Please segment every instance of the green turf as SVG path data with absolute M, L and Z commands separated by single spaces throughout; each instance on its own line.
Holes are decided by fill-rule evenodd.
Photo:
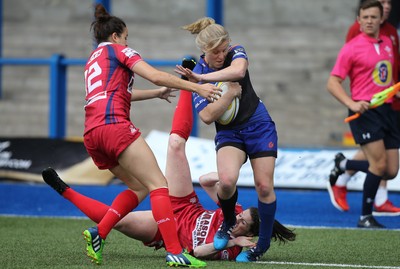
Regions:
M 269 251 L 262 259 L 263 264 L 239 264 L 234 262 L 208 261 L 208 268 L 243 268 L 247 269 L 258 268 L 290 269 L 301 268 L 400 268 L 400 231 L 392 230 L 328 229 L 315 229 L 295 228 L 298 236 L 296 241 L 285 245 L 273 243 Z M 90 263 L 85 254 L 85 242 L 81 234 L 83 230 L 93 225 L 91 221 L 84 219 L 40 218 L 2 217 L 0 219 L 0 268 L 95 268 L 99 266 Z M 147 268 L 168 268 L 165 264 L 165 250 L 163 249 L 157 251 L 143 246 L 141 242 L 130 239 L 116 231 L 112 231 L 107 239 L 103 254 L 104 263 L 100 268 Z

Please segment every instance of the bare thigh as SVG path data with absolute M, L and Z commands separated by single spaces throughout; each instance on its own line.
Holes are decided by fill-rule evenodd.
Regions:
M 134 181 L 138 181 L 150 191 L 163 187 L 167 186 L 166 180 L 159 167 L 155 157 L 152 151 L 146 142 L 142 137 L 140 137 L 129 145 L 120 155 L 118 159 L 120 166 L 123 170 L 130 177 L 120 180 L 124 180 L 125 184 L 132 189 L 138 186 Z

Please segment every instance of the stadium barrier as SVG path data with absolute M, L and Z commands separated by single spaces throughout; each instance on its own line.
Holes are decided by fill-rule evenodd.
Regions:
M 66 58 L 61 54 L 55 54 L 48 58 L 0 58 L 0 67 L 4 65 L 18 65 L 27 66 L 31 65 L 35 66 L 40 65 L 45 65 L 49 66 L 49 123 L 48 127 L 49 129 L 48 138 L 64 138 L 66 134 L 66 118 L 67 78 L 67 74 L 68 66 L 84 66 L 87 60 L 88 59 L 70 58 Z M 146 59 L 146 62 L 153 66 L 162 67 L 170 67 L 181 63 L 181 60 L 156 60 Z M 197 120 L 195 116 L 195 123 L 192 135 L 198 136 Z M 193 56 L 184 56 L 187 58 L 193 58 Z
M 9 138 L 0 138 L 0 178 L 6 178 L 16 180 L 42 182 L 41 171 L 49 165 L 57 170 L 67 183 L 83 185 L 93 184 L 98 185 L 108 185 L 113 181 L 113 175 L 107 170 L 98 170 L 87 153 L 82 142 L 61 139 Z M 333 157 L 338 151 L 342 151 L 350 159 L 356 152 L 358 148 L 312 149 L 279 148 L 276 163 L 274 185 L 278 188 L 309 189 L 326 189 L 328 176 L 333 166 Z M 195 137 L 190 137 L 186 146 L 187 157 L 191 167 L 192 182 L 197 183 L 200 176 L 208 172 L 217 171 L 214 140 Z M 160 167 L 165 167 L 169 133 L 157 131 L 151 131 L 146 140 L 153 151 Z M 240 172 L 238 186 L 249 187 L 254 187 L 253 174 L 249 160 L 243 166 Z M 365 173 L 359 172 L 349 181 L 348 190 L 358 191 L 362 190 L 365 177 Z M 388 182 L 388 190 L 400 192 L 400 174 L 397 178 Z
M 49 106 L 49 132 L 48 134 L 49 138 L 64 138 L 66 134 L 66 105 L 67 83 L 66 77 L 67 71 L 67 67 L 73 65 L 83 65 L 86 63 L 86 59 L 70 59 L 66 58 L 61 54 L 55 54 L 48 58 L 3 58 L 2 51 L 3 0 L 0 0 L 0 82 L 2 81 L 2 67 L 5 65 L 21 65 L 25 66 L 34 65 L 48 65 L 50 69 L 49 87 L 50 91 Z M 223 0 L 207 0 L 206 5 L 206 13 L 208 17 L 214 18 L 217 23 L 223 25 Z M 162 67 L 174 66 L 181 63 L 181 60 L 145 60 L 150 64 L 154 66 Z M 94 4 L 100 3 L 111 13 L 112 0 L 94 0 Z M 197 117 L 195 117 L 194 127 L 192 133 L 193 136 L 198 136 Z M 2 87 L 0 83 L 0 99 L 2 99 Z

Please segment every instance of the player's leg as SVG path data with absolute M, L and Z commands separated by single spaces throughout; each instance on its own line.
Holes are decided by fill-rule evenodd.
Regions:
M 387 165 L 387 171 L 385 175 L 385 180 L 381 180 L 375 199 L 374 204 L 374 208 L 373 215 L 382 216 L 400 216 L 400 208 L 395 206 L 389 199 L 388 194 L 387 184 L 387 180 L 390 180 L 396 177 L 398 172 L 399 166 L 399 154 L 398 149 L 388 149 L 386 151 L 388 164 Z
M 217 150 L 217 165 L 219 181 L 217 196 L 224 216 L 224 220 L 220 228 L 215 235 L 213 240 L 214 248 L 218 250 L 221 250 L 225 248 L 230 238 L 229 234 L 232 227 L 236 224 L 235 207 L 238 197 L 238 193 L 236 185 L 239 175 L 240 169 L 246 158 L 245 152 L 235 147 L 229 146 L 225 146 Z
M 193 192 L 193 185 L 189 166 L 185 150 L 186 142 L 189 137 L 192 130 L 193 123 L 192 102 L 192 96 L 190 92 L 184 91 L 180 91 L 180 95 L 173 118 L 168 144 L 165 175 L 168 182 L 169 190 L 169 195 L 177 197 L 183 197 L 188 195 Z
M 64 198 L 72 203 L 89 218 L 96 223 L 99 223 L 103 218 L 110 208 L 111 207 L 99 201 L 86 196 L 76 191 L 63 181 L 53 168 L 46 168 L 42 173 L 44 181 L 60 194 Z M 157 224 L 154 219 L 151 211 L 147 210 L 148 211 L 141 211 L 131 212 L 119 221 L 113 228 L 129 237 L 144 242 L 144 243 L 152 241 L 157 233 L 158 229 Z
M 61 196 L 69 201 L 76 206 L 79 210 L 96 223 L 100 222 L 109 209 L 111 207 L 103 203 L 94 199 L 88 197 L 76 191 L 63 181 L 59 176 L 53 168 L 47 168 L 43 170 L 42 174 L 43 180 L 61 195 Z
M 132 176 L 126 173 L 122 167 L 119 165 L 109 170 L 118 178 L 125 182 L 130 181 L 129 187 L 132 188 L 124 191 L 117 195 L 110 207 L 102 219 L 96 226 L 86 229 L 83 233 L 85 239 L 87 243 L 87 254 L 96 264 L 101 264 L 103 258 L 102 253 L 107 236 L 118 222 L 122 219 L 130 212 L 145 198 L 148 193 L 148 190 Z
M 367 228 L 383 228 L 384 226 L 379 223 L 373 218 L 372 214 L 373 202 L 381 180 L 387 168 L 387 158 L 384 144 L 382 139 L 376 141 L 365 144 L 361 146 L 368 160 L 369 166 L 364 183 L 363 189 L 362 208 L 360 219 L 357 225 L 358 227 Z
M 276 210 L 276 196 L 274 190 L 274 178 L 275 162 L 277 155 L 278 139 L 275 124 L 271 121 L 266 120 L 256 123 L 246 131 L 241 131 L 244 138 L 248 155 L 251 161 L 255 186 L 258 198 L 258 210 L 261 224 L 259 227 L 259 238 L 256 247 L 243 252 L 237 256 L 236 261 L 241 262 L 252 262 L 257 260 L 270 248 L 270 241 L 272 233 Z
M 127 236 L 136 240 L 144 242 L 144 243 L 149 242 L 154 238 L 158 230 L 158 226 L 153 217 L 153 213 L 149 210 L 144 211 L 137 211 L 131 212 L 127 215 L 115 225 L 114 229 L 115 229 Z
M 241 253 L 235 260 L 239 262 L 248 262 L 257 261 L 269 249 L 272 235 L 275 218 L 276 208 L 276 196 L 274 190 L 274 182 L 273 178 L 276 158 L 271 156 L 272 157 L 266 157 L 251 159 L 251 163 L 254 174 L 255 187 L 258 195 L 258 210 L 261 224 L 259 227 L 259 235 L 256 247 L 253 248 Z
M 350 178 L 352 174 L 356 173 L 358 171 L 367 172 L 369 164 L 365 157 L 364 153 L 362 151 L 358 151 L 352 159 L 348 159 L 340 152 L 335 155 L 334 162 L 334 166 L 330 173 L 327 188 L 332 204 L 340 211 L 349 211 L 349 206 L 346 199 L 347 191 L 347 182 Z
M 207 264 L 195 259 L 185 252 L 182 251 L 183 249 L 178 239 L 175 221 L 169 196 L 166 180 L 158 166 L 155 156 L 143 138 L 140 137 L 133 143 L 120 155 L 119 162 L 124 169 L 128 173 L 138 180 L 150 191 L 150 199 L 152 211 L 155 220 L 162 235 L 168 255 L 167 256 L 167 264 L 172 265 L 176 265 L 191 264 L 192 266 L 203 267 Z M 129 187 L 132 182 L 125 182 Z

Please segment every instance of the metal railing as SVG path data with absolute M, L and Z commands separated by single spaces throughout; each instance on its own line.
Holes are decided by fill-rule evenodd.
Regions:
M 69 59 L 60 54 L 54 54 L 49 58 L 3 58 L 2 55 L 2 31 L 1 33 L 2 25 L 3 0 L 0 0 L 0 82 L 2 81 L 2 66 L 8 65 L 35 66 L 49 66 L 49 121 L 48 125 L 49 131 L 48 137 L 53 138 L 64 138 L 66 134 L 66 121 L 67 77 L 68 66 L 85 66 L 87 59 Z M 212 17 L 216 20 L 217 23 L 222 24 L 223 16 L 223 0 L 207 0 L 207 16 Z M 146 62 L 153 66 L 164 67 L 174 66 L 181 63 L 181 60 L 152 60 L 146 59 Z M 111 10 L 111 0 L 95 0 L 95 3 L 101 3 L 105 6 L 107 10 Z M 191 136 L 198 136 L 197 117 L 194 117 L 194 124 Z M 2 88 L 0 83 L 0 99 L 2 99 Z

